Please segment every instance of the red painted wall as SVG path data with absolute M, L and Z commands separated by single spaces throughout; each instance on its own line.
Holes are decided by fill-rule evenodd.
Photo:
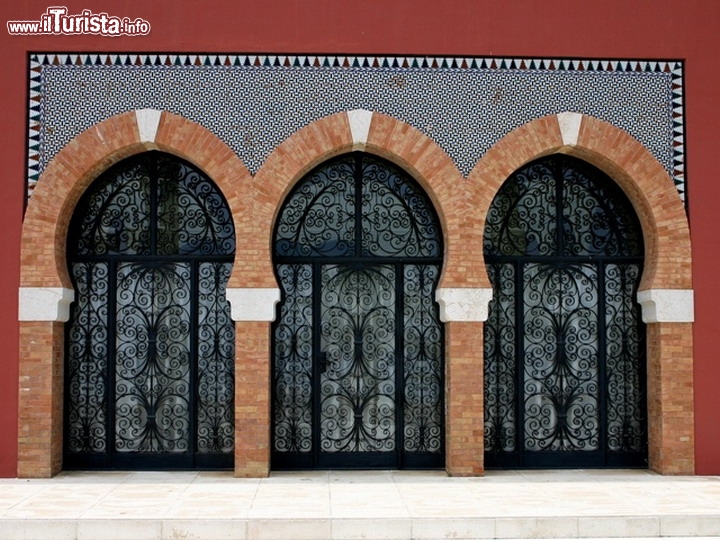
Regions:
M 715 0 L 464 0 L 216 0 L 212 2 L 180 2 L 176 0 L 64 1 L 15 0 L 2 2 L 0 9 L 0 103 L 2 126 L 0 130 L 0 254 L 0 397 L 0 476 L 14 476 L 16 464 L 18 327 L 17 322 L 18 267 L 25 170 L 27 71 L 27 51 L 253 52 L 505 56 L 539 57 L 558 56 L 613 58 L 680 58 L 686 61 L 685 79 L 687 167 L 693 247 L 696 313 L 695 334 L 696 468 L 698 474 L 720 474 L 720 366 L 718 341 L 720 322 L 715 307 L 720 305 L 720 280 L 716 276 L 720 255 L 714 217 L 720 198 L 717 158 L 720 99 L 720 3 Z M 72 15 L 87 9 L 133 19 L 140 17 L 151 23 L 151 34 L 139 37 L 47 36 L 9 36 L 4 24 L 9 20 L 36 20 L 52 5 L 64 5 Z

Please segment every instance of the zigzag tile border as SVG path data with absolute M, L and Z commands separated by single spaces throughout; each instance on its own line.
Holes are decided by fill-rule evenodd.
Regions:
M 305 124 L 339 110 L 362 108 L 389 113 L 417 127 L 443 146 L 465 175 L 490 146 L 512 129 L 537 116 L 571 110 L 597 116 L 627 130 L 649 148 L 673 178 L 681 198 L 685 199 L 685 176 L 683 62 L 678 60 L 617 60 L 603 59 L 349 56 L 341 55 L 140 54 L 30 53 L 29 62 L 28 196 L 51 158 L 76 134 L 111 115 L 136 108 L 168 109 L 201 123 L 228 143 L 254 174 L 275 145 Z

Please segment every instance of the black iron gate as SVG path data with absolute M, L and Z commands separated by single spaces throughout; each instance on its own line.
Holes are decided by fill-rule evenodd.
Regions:
M 647 454 L 645 371 L 645 332 L 635 298 L 642 270 L 643 248 L 642 231 L 629 200 L 613 181 L 598 170 L 577 159 L 558 155 L 535 161 L 515 173 L 501 188 L 491 206 L 485 230 L 485 256 L 495 293 L 485 331 L 485 446 L 487 467 L 588 467 L 645 466 Z
M 332 160 L 308 174 L 289 195 L 280 213 L 274 239 L 276 272 L 284 294 L 273 329 L 273 402 L 272 465 L 276 468 L 378 468 L 439 467 L 444 466 L 442 329 L 433 297 L 440 271 L 442 247 L 438 219 L 429 201 L 413 180 L 389 163 L 366 154 L 354 153 Z
M 65 443 L 64 468 L 232 468 L 234 441 L 234 327 L 225 298 L 225 286 L 230 274 L 235 243 L 233 223 L 227 205 L 216 187 L 194 167 L 170 155 L 152 151 L 123 161 L 97 179 L 79 202 L 68 235 L 68 258 L 77 296 L 66 329 Z

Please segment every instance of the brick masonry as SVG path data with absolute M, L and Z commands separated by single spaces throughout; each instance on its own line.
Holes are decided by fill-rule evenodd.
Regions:
M 363 149 L 391 160 L 409 172 L 427 192 L 439 214 L 444 231 L 445 263 L 439 287 L 490 287 L 483 259 L 484 216 L 501 184 L 519 166 L 543 155 L 561 151 L 585 159 L 613 177 L 629 196 L 641 220 L 646 240 L 646 266 L 640 289 L 691 289 L 691 262 L 689 232 L 682 202 L 666 170 L 640 143 L 614 125 L 583 115 L 576 145 L 564 145 L 557 115 L 539 118 L 515 129 L 486 152 L 465 179 L 444 150 L 417 129 L 392 117 L 374 113 Z M 316 121 L 299 130 L 277 146 L 254 176 L 226 144 L 201 125 L 174 114 L 163 111 L 154 141 L 141 142 L 134 112 L 127 112 L 101 122 L 74 138 L 48 165 L 31 197 L 23 227 L 21 287 L 71 287 L 65 257 L 65 241 L 69 220 L 80 195 L 100 172 L 127 156 L 153 148 L 179 155 L 201 168 L 218 185 L 233 212 L 237 244 L 235 266 L 228 287 L 276 287 L 271 254 L 272 227 L 279 207 L 290 189 L 311 168 L 330 157 L 356 148 L 345 111 Z M 22 477 L 48 477 L 62 470 L 63 323 L 54 322 L 29 322 L 21 324 L 18 475 Z M 692 334 L 687 323 L 659 323 L 648 325 L 648 401 L 651 468 L 665 474 L 694 473 L 694 444 L 692 385 Z M 446 323 L 446 469 L 453 475 L 483 474 L 482 323 Z M 237 322 L 236 331 L 235 475 L 240 476 L 266 476 L 269 471 L 270 413 L 270 330 L 268 322 Z

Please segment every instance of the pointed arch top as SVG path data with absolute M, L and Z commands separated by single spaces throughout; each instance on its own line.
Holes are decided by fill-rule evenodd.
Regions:
M 214 181 L 226 199 L 234 216 L 236 231 L 244 226 L 242 219 L 247 216 L 239 188 L 250 178 L 250 173 L 234 152 L 219 138 L 201 125 L 173 113 L 152 109 L 143 109 L 123 113 L 109 118 L 89 128 L 74 138 L 53 158 L 40 178 L 29 202 L 23 225 L 21 255 L 21 293 L 31 291 L 36 297 L 42 290 L 55 291 L 72 290 L 66 262 L 66 239 L 69 222 L 79 198 L 93 180 L 103 171 L 126 157 L 149 150 L 156 149 L 177 155 L 199 167 Z M 21 301 L 21 318 L 23 305 Z

